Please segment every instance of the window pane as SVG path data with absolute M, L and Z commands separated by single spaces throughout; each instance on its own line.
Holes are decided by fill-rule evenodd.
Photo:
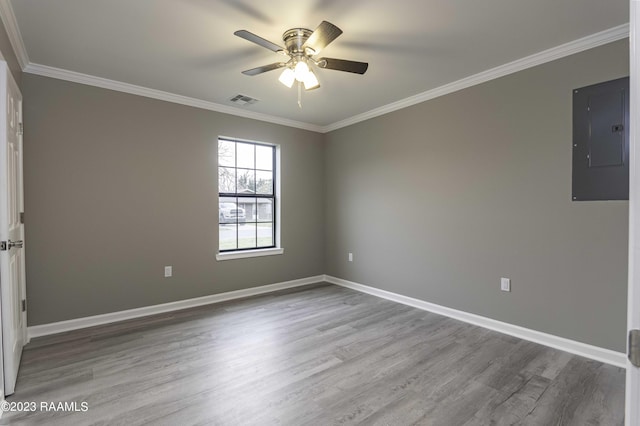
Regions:
M 248 168 L 252 169 L 255 168 L 255 145 L 251 144 L 241 143 L 237 143 L 236 146 L 237 163 L 237 167 L 242 168 Z
M 273 222 L 273 200 L 268 198 L 257 198 L 257 222 Z
M 256 189 L 255 184 L 255 170 L 237 169 L 237 193 L 246 193 L 255 194 Z
M 256 223 L 247 223 L 239 227 L 238 233 L 238 248 L 256 248 Z
M 237 233 L 236 235 L 238 225 L 234 224 L 219 224 L 219 250 L 233 250 L 237 249 Z
M 266 146 L 256 145 L 256 169 L 269 170 L 273 170 L 273 156 L 274 148 Z
M 257 214 L 256 211 L 256 199 L 252 197 L 248 198 L 249 197 L 239 197 L 238 200 L 239 206 L 243 209 L 245 216 L 245 222 L 255 222 Z
M 267 171 L 256 171 L 256 193 L 261 194 L 269 194 L 269 195 L 273 194 L 273 172 Z
M 219 181 L 219 193 L 236 193 L 236 169 L 232 168 L 223 167 L 219 167 L 218 179 Z
M 273 223 L 257 223 L 257 233 L 258 237 L 257 246 L 260 247 L 267 247 L 274 246 L 273 233 Z
M 253 212 L 255 203 L 255 199 L 251 198 L 239 197 L 237 202 L 238 207 L 240 210 L 241 220 L 238 221 L 242 223 L 247 222 L 255 222 L 255 218 Z
M 238 206 L 238 203 L 235 197 L 221 197 L 219 200 L 219 223 L 223 224 L 226 223 L 236 223 L 245 221 L 245 213 L 241 206 Z
M 230 141 L 218 140 L 218 164 L 221 166 L 228 166 L 235 167 L 235 143 Z

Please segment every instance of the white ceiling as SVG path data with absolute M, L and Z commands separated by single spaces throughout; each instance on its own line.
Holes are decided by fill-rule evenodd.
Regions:
M 10 0 L 30 62 L 141 86 L 229 106 L 231 96 L 242 94 L 257 98 L 259 102 L 241 109 L 319 126 L 326 126 L 483 71 L 628 22 L 629 0 L 288 0 L 257 1 L 241 0 Z M 279 70 L 251 77 L 240 74 L 242 70 L 279 61 L 283 57 L 232 35 L 236 30 L 245 29 L 280 45 L 282 32 L 291 27 L 315 28 L 323 20 L 329 20 L 345 32 L 324 50 L 321 56 L 369 62 L 369 69 L 364 76 L 328 70 L 318 70 L 321 89 L 303 94 L 303 109 L 297 107 L 297 92 L 278 83 Z

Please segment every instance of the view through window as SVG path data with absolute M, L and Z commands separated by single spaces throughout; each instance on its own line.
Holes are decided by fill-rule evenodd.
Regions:
M 219 237 L 219 251 L 223 252 L 267 248 L 275 248 L 276 214 L 275 181 L 276 163 L 275 146 L 264 144 L 220 138 L 218 144 Z

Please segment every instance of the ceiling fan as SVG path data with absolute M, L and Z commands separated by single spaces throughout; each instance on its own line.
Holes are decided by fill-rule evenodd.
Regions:
M 290 88 L 297 80 L 299 90 L 303 85 L 306 91 L 320 87 L 318 80 L 310 65 L 310 63 L 320 68 L 362 74 L 367 71 L 368 63 L 326 57 L 315 59 L 314 56 L 319 54 L 321 50 L 342 34 L 342 30 L 329 22 L 324 21 L 313 31 L 303 28 L 293 28 L 285 31 L 282 37 L 285 47 L 280 46 L 245 30 L 235 31 L 235 35 L 272 51 L 290 57 L 287 62 L 278 62 L 243 71 L 242 73 L 249 76 L 253 76 L 276 69 L 285 68 L 279 79 L 281 83 Z

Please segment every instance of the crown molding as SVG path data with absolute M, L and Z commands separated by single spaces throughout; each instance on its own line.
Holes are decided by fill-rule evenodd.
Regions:
M 30 63 L 24 68 L 24 72 L 102 88 L 136 95 L 223 113 L 286 126 L 317 132 L 321 132 L 321 127 L 313 124 L 288 119 L 255 112 L 242 110 L 232 107 L 203 100 L 140 86 L 58 68 L 39 64 Z
M 615 27 L 575 40 L 499 66 L 415 95 L 351 117 L 322 127 L 321 132 L 326 133 L 417 104 L 476 85 L 536 66 L 609 43 L 623 39 L 629 36 L 629 23 Z
M 0 0 L 0 18 L 5 27 L 7 33 L 15 54 L 20 66 L 23 70 L 30 63 L 24 42 L 22 38 L 10 0 Z
M 242 110 L 233 107 L 153 89 L 39 64 L 30 63 L 9 0 L 0 0 L 0 15 L 9 35 L 10 39 L 24 72 L 103 88 L 214 111 L 228 114 L 321 133 L 326 133 L 442 96 L 476 85 L 606 44 L 629 37 L 629 23 L 623 24 L 525 57 L 418 94 L 324 126 L 307 123 L 255 112 Z

